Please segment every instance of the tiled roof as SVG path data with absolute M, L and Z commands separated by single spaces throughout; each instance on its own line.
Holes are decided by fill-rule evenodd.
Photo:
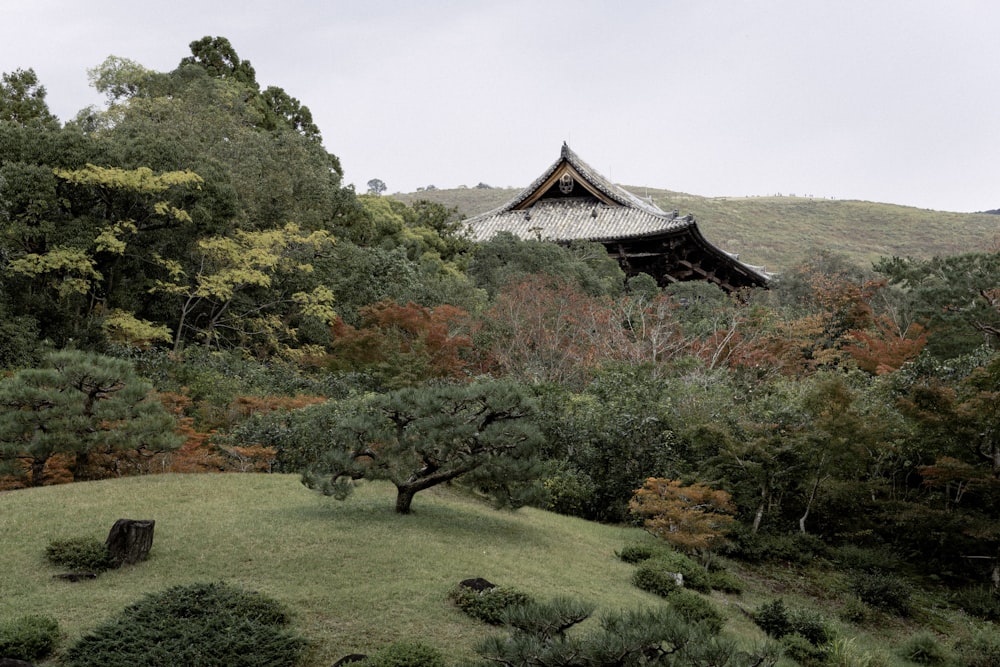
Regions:
M 499 232 L 509 232 L 521 238 L 560 241 L 592 240 L 597 241 L 644 236 L 683 229 L 695 223 L 690 216 L 678 216 L 674 213 L 652 213 L 644 208 L 639 209 L 622 206 L 609 206 L 590 199 L 575 198 L 571 199 L 544 199 L 523 210 L 510 210 L 506 207 L 483 214 L 468 221 L 473 239 L 479 241 L 489 240 Z
M 643 200 L 606 179 L 581 159 L 564 142 L 559 158 L 531 184 L 505 205 L 467 220 L 473 239 L 481 241 L 491 239 L 496 233 L 505 231 L 526 239 L 543 239 L 556 241 L 597 240 L 643 236 L 669 231 L 679 230 L 694 223 L 690 216 L 678 217 L 676 212 L 666 213 L 650 202 Z M 593 188 L 617 205 L 604 204 L 589 198 L 540 199 L 528 207 L 523 206 L 564 164 L 568 164 Z
M 735 255 L 722 250 L 703 238 L 692 215 L 679 216 L 676 211 L 668 213 L 612 183 L 583 161 L 564 142 L 559 158 L 531 184 L 503 206 L 466 220 L 472 240 L 487 241 L 503 231 L 521 238 L 565 242 L 581 240 L 607 242 L 681 233 L 709 254 L 716 256 L 743 274 L 755 275 L 754 284 L 765 284 L 770 276 L 763 268 L 741 263 Z M 575 189 L 559 196 L 551 194 L 557 174 L 565 178 L 565 173 L 586 183 L 581 197 Z

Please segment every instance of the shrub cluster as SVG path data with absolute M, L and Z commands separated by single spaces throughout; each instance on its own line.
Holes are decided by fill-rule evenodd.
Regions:
M 648 543 L 635 543 L 624 546 L 620 551 L 616 552 L 617 557 L 623 562 L 631 564 L 636 564 L 652 558 L 669 550 L 659 545 Z
M 633 581 L 640 588 L 662 595 L 670 593 L 669 584 L 666 584 L 666 593 L 661 593 L 651 588 L 647 588 L 640 584 L 639 580 L 656 581 L 665 581 L 672 578 L 671 573 L 680 573 L 683 577 L 683 587 L 697 591 L 707 593 L 712 590 L 712 575 L 697 563 L 685 555 L 675 551 L 668 550 L 657 553 L 651 558 L 640 562 Z
M 26 661 L 35 661 L 46 657 L 53 651 L 57 643 L 59 632 L 58 622 L 49 616 L 39 615 L 26 615 L 4 624 L 0 625 L 0 656 Z
M 974 586 L 964 588 L 954 593 L 952 597 L 952 603 L 970 615 L 980 619 L 993 622 L 1000 621 L 1000 594 L 984 586 Z
M 381 648 L 368 656 L 360 663 L 360 667 L 445 667 L 446 662 L 441 652 L 435 648 L 417 641 L 398 641 Z
M 899 655 L 908 661 L 922 665 L 942 665 L 950 662 L 951 656 L 947 648 L 942 645 L 932 633 L 921 631 L 909 637 L 899 648 Z
M 805 565 L 828 555 L 828 546 L 816 535 L 798 533 L 784 534 L 755 534 L 744 528 L 736 527 L 728 534 L 728 542 L 719 550 L 722 554 L 748 562 L 784 562 Z
M 275 601 L 259 593 L 244 591 L 231 585 L 216 583 L 173 587 L 163 592 L 148 595 L 90 633 L 84 636 L 67 650 L 62 664 L 66 667 L 164 667 L 179 665 L 197 665 L 201 667 L 291 667 L 299 663 L 307 646 L 306 640 L 287 629 L 289 618 L 283 607 Z
M 54 565 L 68 568 L 74 572 L 91 572 L 98 573 L 113 568 L 114 563 L 104 542 L 96 538 L 90 537 L 78 537 L 69 539 L 53 540 L 46 548 L 46 558 Z
M 492 625 L 503 625 L 506 611 L 510 607 L 531 603 L 533 600 L 531 596 L 514 588 L 502 585 L 480 591 L 460 585 L 454 588 L 449 594 L 449 599 L 464 612 L 471 617 Z
M 767 603 L 763 604 L 753 612 L 752 616 L 755 623 L 766 633 L 777 640 L 794 635 L 801 637 L 814 646 L 822 646 L 833 639 L 833 634 L 826 621 L 820 614 L 806 610 L 789 610 L 780 597 Z
M 904 616 L 909 615 L 912 591 L 910 585 L 898 576 L 880 571 L 861 571 L 855 573 L 852 579 L 852 590 L 856 596 L 868 605 Z
M 961 664 L 971 667 L 1000 667 L 1000 638 L 991 624 L 984 627 L 974 629 L 970 638 L 956 647 L 959 651 Z
M 641 563 L 632 575 L 632 583 L 640 589 L 666 598 L 681 588 L 676 579 L 676 573 L 668 568 L 661 560 L 648 560 Z
M 687 623 L 700 626 L 711 635 L 716 635 L 720 633 L 723 627 L 725 620 L 722 614 L 715 605 L 703 596 L 683 590 L 677 590 L 668 600 L 670 606 Z

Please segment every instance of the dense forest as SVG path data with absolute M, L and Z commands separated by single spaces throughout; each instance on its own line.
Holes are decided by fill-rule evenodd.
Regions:
M 89 73 L 106 102 L 62 123 L 49 112 L 45 89 L 31 68 L 4 74 L 0 90 L 0 481 L 5 489 L 168 471 L 300 471 L 308 486 L 343 497 L 362 479 L 389 479 L 399 491 L 397 510 L 408 513 L 414 493 L 447 482 L 511 506 L 532 505 L 601 522 L 662 521 L 666 510 L 647 512 L 640 489 L 654 488 L 724 492 L 727 542 L 712 547 L 745 559 L 847 545 L 891 554 L 885 565 L 931 574 L 953 587 L 1000 584 L 1000 258 L 997 247 L 929 259 L 886 257 L 866 267 L 821 250 L 777 277 L 769 289 L 730 297 L 706 283 L 681 283 L 661 290 L 649 276 L 626 278 L 599 245 L 560 246 L 502 236 L 481 245 L 467 241 L 457 211 L 419 198 L 410 203 L 344 186 L 339 159 L 328 150 L 308 108 L 280 87 L 260 88 L 253 67 L 223 38 L 203 38 L 167 73 L 113 56 Z

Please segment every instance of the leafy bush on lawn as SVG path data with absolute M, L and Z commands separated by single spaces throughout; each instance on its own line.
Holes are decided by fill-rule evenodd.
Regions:
M 694 625 L 699 625 L 711 635 L 718 635 L 721 631 L 725 620 L 722 614 L 714 604 L 706 598 L 696 593 L 682 590 L 678 590 L 669 597 L 669 606 L 674 609 L 685 622 Z
M 92 572 L 97 573 L 110 569 L 114 566 L 105 542 L 93 537 L 76 537 L 67 539 L 53 540 L 46 548 L 46 557 L 52 564 L 70 569 L 75 572 Z
M 641 563 L 634 572 L 632 578 L 632 583 L 640 589 L 664 597 L 668 597 L 680 588 L 676 578 L 676 571 L 670 569 L 666 563 L 659 559 L 651 559 Z
M 291 667 L 299 663 L 307 647 L 306 639 L 288 630 L 289 618 L 282 605 L 260 593 L 246 591 L 224 583 L 202 584 L 175 587 L 146 596 L 83 637 L 68 649 L 61 664 L 65 667 L 173 667 L 177 665 L 197 665 L 201 667 Z
M 464 586 L 458 585 L 449 594 L 449 599 L 464 612 L 474 618 L 492 625 L 503 625 L 505 611 L 512 606 L 527 604 L 533 601 L 531 596 L 514 588 L 502 585 L 480 591 Z
M 446 662 L 441 652 L 435 648 L 417 641 L 398 641 L 384 647 L 371 654 L 361 662 L 361 667 L 445 667 Z
M 59 635 L 59 629 L 58 622 L 51 617 L 42 615 L 26 615 L 4 624 L 0 625 L 0 656 L 27 661 L 36 661 L 49 655 L 55 648 Z
M 658 545 L 646 543 L 635 543 L 624 546 L 620 551 L 615 553 L 621 561 L 631 564 L 636 564 L 650 559 L 668 550 Z

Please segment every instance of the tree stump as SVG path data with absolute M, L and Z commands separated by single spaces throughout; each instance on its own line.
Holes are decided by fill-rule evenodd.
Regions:
M 106 543 L 109 555 L 116 567 L 120 567 L 125 564 L 133 564 L 146 559 L 152 546 L 155 520 L 142 520 L 120 519 L 115 522 L 110 531 Z

